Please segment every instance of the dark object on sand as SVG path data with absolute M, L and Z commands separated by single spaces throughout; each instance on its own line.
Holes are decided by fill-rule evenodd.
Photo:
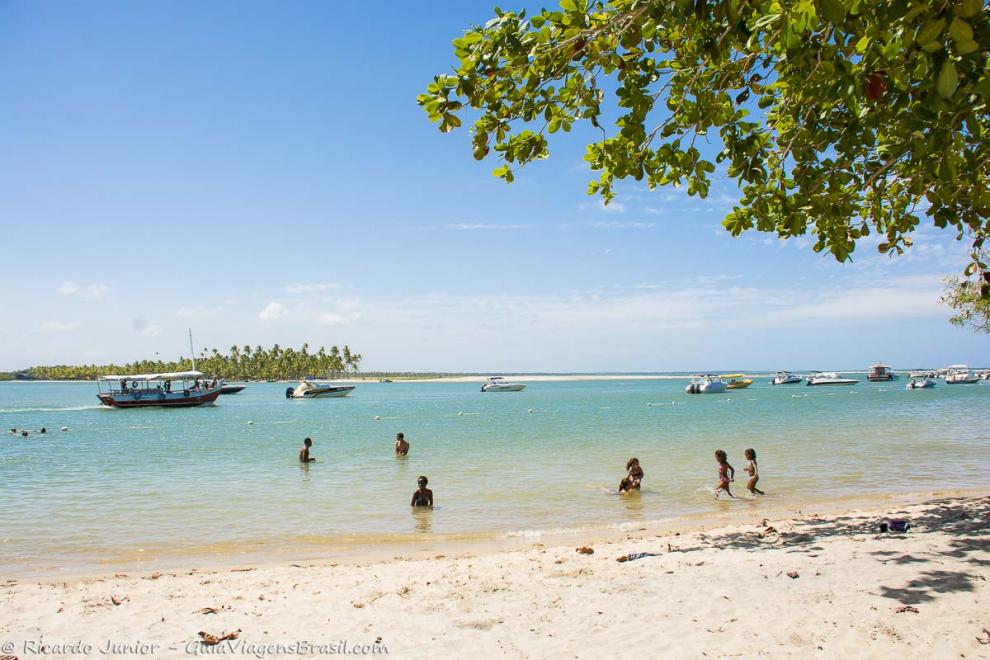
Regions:
M 918 609 L 910 605 L 907 605 L 900 607 L 895 610 L 896 613 L 903 613 L 907 612 L 914 613 L 919 613 Z
M 641 552 L 637 553 L 631 553 L 627 555 L 623 555 L 616 560 L 621 563 L 623 562 L 632 561 L 646 557 L 658 556 L 658 553 L 648 552 Z
M 899 519 L 888 519 L 880 523 L 879 528 L 880 533 L 885 533 L 889 532 L 898 533 L 904 533 L 910 528 L 910 524 L 907 520 Z
M 594 550 L 592 548 L 585 546 L 583 546 L 576 549 L 576 552 L 587 555 L 594 554 Z
M 786 574 L 789 578 L 794 579 L 796 579 L 800 577 L 798 572 L 794 571 L 791 571 Z

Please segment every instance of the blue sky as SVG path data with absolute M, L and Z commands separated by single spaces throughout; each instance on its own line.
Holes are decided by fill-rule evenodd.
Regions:
M 909 257 L 891 260 L 862 244 L 850 265 L 811 253 L 810 239 L 785 242 L 761 233 L 732 239 L 718 223 L 737 195 L 732 181 L 717 181 L 708 200 L 695 200 L 678 190 L 623 185 L 618 202 L 606 208 L 584 194 L 589 175 L 581 160 L 586 133 L 578 131 L 553 144 L 553 158 L 525 169 L 511 187 L 489 175 L 496 162 L 471 159 L 468 130 L 442 136 L 414 103 L 417 93 L 454 61 L 450 41 L 464 28 L 491 16 L 489 2 L 388 3 L 3 3 L 0 7 L 0 220 L 4 249 L 0 267 L 0 370 L 53 362 L 119 361 L 184 353 L 188 326 L 200 346 L 349 344 L 364 355 L 367 369 L 474 371 L 647 371 L 708 369 L 859 368 L 879 359 L 903 367 L 953 363 L 990 364 L 990 339 L 947 325 L 948 312 L 937 304 L 941 277 L 961 270 L 966 252 L 942 231 L 923 228 Z

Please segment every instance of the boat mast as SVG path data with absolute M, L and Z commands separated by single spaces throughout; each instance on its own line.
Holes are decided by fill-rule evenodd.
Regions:
M 190 347 L 192 364 L 192 370 L 195 371 L 196 369 L 196 364 L 195 353 L 193 345 L 193 341 L 191 332 L 191 328 L 188 329 Z

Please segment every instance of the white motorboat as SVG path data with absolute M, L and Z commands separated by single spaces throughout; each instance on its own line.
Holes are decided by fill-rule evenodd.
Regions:
M 960 364 L 961 365 L 952 365 L 946 368 L 945 384 L 973 384 L 979 382 L 980 377 L 972 374 L 968 366 Z
M 937 381 L 926 377 L 916 378 L 910 380 L 907 384 L 905 388 L 909 390 L 920 389 L 930 389 L 935 387 Z
M 322 382 L 303 378 L 295 388 L 290 387 L 286 389 L 286 398 L 337 398 L 346 396 L 355 389 L 355 386 L 343 386 L 337 385 L 327 382 Z
M 692 394 L 723 393 L 727 390 L 727 384 L 722 378 L 717 375 L 711 374 L 697 374 L 692 376 L 692 381 L 686 386 L 685 393 Z
M 846 385 L 853 385 L 859 382 L 857 379 L 843 378 L 836 372 L 815 372 L 807 377 L 806 386 Z
M 481 392 L 510 392 L 521 391 L 525 389 L 526 385 L 522 383 L 516 383 L 507 381 L 502 377 L 498 376 L 488 377 L 485 383 L 481 387 Z
M 778 371 L 770 381 L 772 385 L 797 384 L 802 382 L 802 378 L 787 371 Z
M 911 371 L 908 378 L 915 379 L 921 378 L 924 379 L 933 379 L 938 377 L 938 370 L 926 370 L 924 371 Z

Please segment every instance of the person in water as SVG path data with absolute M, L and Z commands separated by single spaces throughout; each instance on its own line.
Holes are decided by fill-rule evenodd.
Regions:
M 734 467 L 729 464 L 727 460 L 727 453 L 720 449 L 715 451 L 715 459 L 718 465 L 718 482 L 715 487 L 715 497 L 718 499 L 720 492 L 724 490 L 730 497 L 734 497 L 731 492 L 729 484 L 734 480 Z
M 312 445 L 312 440 L 309 436 L 304 439 L 304 444 L 303 448 L 299 451 L 299 460 L 303 463 L 307 463 L 316 461 L 315 458 L 310 456 L 310 449 Z
M 396 440 L 394 450 L 396 456 L 405 456 L 409 453 L 410 444 L 405 440 L 404 433 L 400 432 L 396 436 Z
M 632 490 L 640 490 L 642 480 L 644 476 L 644 472 L 637 458 L 630 458 L 626 466 L 627 470 L 627 474 L 619 484 L 618 493 L 628 492 Z
M 427 488 L 428 480 L 427 476 L 420 476 L 417 481 L 418 485 L 418 489 L 412 494 L 411 507 L 433 507 L 433 491 Z
M 747 484 L 747 488 L 752 495 L 764 495 L 765 493 L 756 487 L 759 480 L 759 473 L 755 449 L 749 448 L 744 451 L 745 458 L 749 461 L 745 469 L 750 477 Z

